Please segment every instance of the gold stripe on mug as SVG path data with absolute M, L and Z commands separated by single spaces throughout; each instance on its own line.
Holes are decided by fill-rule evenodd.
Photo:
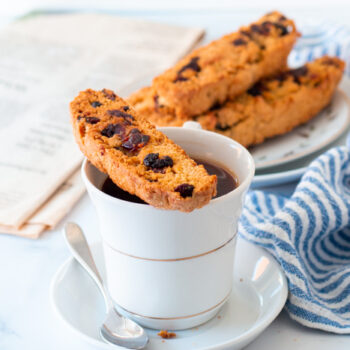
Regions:
M 218 250 L 219 250 L 230 243 L 237 235 L 236 233 L 234 236 L 230 238 L 230 239 L 220 246 L 216 248 L 206 252 L 196 255 L 188 257 L 180 258 L 166 259 L 146 258 L 136 256 L 120 251 L 113 247 L 107 242 L 103 239 L 103 243 L 107 245 L 109 248 L 122 255 L 137 259 L 149 261 L 167 262 L 171 262 L 187 260 L 198 258 L 212 253 Z
M 154 317 L 141 315 L 130 311 L 117 304 L 119 308 L 123 310 L 127 313 L 134 316 L 135 317 L 139 317 L 148 319 L 159 320 L 175 320 L 186 319 L 199 316 L 208 312 L 209 312 L 218 307 L 226 301 L 230 295 L 232 290 L 230 290 L 230 291 L 220 302 L 213 306 L 208 309 L 198 313 L 186 316 L 181 316 L 170 318 Z

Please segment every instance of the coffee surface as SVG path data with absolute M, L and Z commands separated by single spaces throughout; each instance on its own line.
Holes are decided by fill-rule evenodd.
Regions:
M 215 198 L 222 196 L 232 191 L 238 186 L 238 182 L 236 176 L 224 168 L 215 164 L 205 161 L 198 159 L 194 159 L 197 164 L 202 164 L 210 175 L 216 175 L 218 180 L 217 185 L 217 193 Z M 144 204 L 148 204 L 142 200 L 142 199 L 123 190 L 113 183 L 113 181 L 108 177 L 103 184 L 101 190 L 105 193 L 116 198 L 127 201 L 137 203 Z
M 197 164 L 202 164 L 210 175 L 217 175 L 217 193 L 215 198 L 222 196 L 234 190 L 238 185 L 237 177 L 233 174 L 224 168 L 215 164 L 205 161 L 198 159 L 194 159 Z

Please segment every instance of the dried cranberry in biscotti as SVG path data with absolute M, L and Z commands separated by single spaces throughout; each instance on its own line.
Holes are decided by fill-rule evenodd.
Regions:
M 191 70 L 198 73 L 199 71 L 200 73 L 201 69 L 198 63 L 199 59 L 199 57 L 193 57 L 188 64 L 184 65 L 177 73 L 177 76 L 174 82 L 181 81 L 185 81 L 189 79 L 185 77 L 181 74 L 187 70 Z
M 98 101 L 93 101 L 92 103 L 91 101 L 91 106 L 95 108 L 99 107 L 103 104 Z
M 145 166 L 149 167 L 153 169 L 162 169 L 166 167 L 170 167 L 173 166 L 173 161 L 171 157 L 169 156 L 165 156 L 161 158 L 159 158 L 159 153 L 150 153 L 145 157 L 143 162 Z
M 110 138 L 116 135 L 120 136 L 122 139 L 124 136 L 126 131 L 125 126 L 119 123 L 115 123 L 117 124 L 110 124 L 105 128 L 101 131 L 101 134 L 106 137 Z
M 134 119 L 132 115 L 123 111 L 121 111 L 117 109 L 113 110 L 109 110 L 107 111 L 108 115 L 112 116 L 119 117 L 123 118 L 127 120 L 132 120 Z
M 96 124 L 101 120 L 97 117 L 85 117 L 86 122 L 90 124 Z
M 233 42 L 234 47 L 235 46 L 239 46 L 246 45 L 247 43 L 244 39 L 240 38 L 237 39 L 236 38 Z
M 175 188 L 175 191 L 180 193 L 181 197 L 185 198 L 187 197 L 191 197 L 193 193 L 194 187 L 194 186 L 190 184 L 185 183 L 180 185 Z
M 139 148 L 142 147 L 147 144 L 150 138 L 148 135 L 142 134 L 137 128 L 133 128 L 130 132 L 126 140 L 122 143 L 122 147 L 130 151 L 134 151 Z
M 113 101 L 116 99 L 116 96 L 112 91 L 104 89 L 103 88 L 102 92 L 106 98 L 107 98 Z

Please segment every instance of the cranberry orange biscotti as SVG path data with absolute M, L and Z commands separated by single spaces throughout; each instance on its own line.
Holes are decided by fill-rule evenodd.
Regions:
M 114 183 L 124 190 L 139 197 L 148 203 L 158 208 L 178 210 L 188 212 L 206 205 L 216 193 L 217 177 L 208 175 L 203 165 L 198 165 L 177 145 L 141 116 L 122 99 L 109 90 L 95 91 L 89 89 L 80 93 L 70 104 L 73 129 L 76 140 L 81 150 L 90 161 L 101 171 L 107 173 Z
M 250 90 L 231 101 L 227 101 L 224 105 L 198 117 L 197 121 L 206 129 L 215 131 L 230 137 L 247 147 L 251 145 L 258 144 L 269 138 L 286 133 L 298 126 L 305 123 L 317 115 L 322 109 L 328 105 L 342 77 L 345 65 L 343 61 L 337 58 L 325 56 L 296 69 L 286 71 L 273 78 L 265 79 L 253 86 Z
M 259 82 L 246 92 L 237 97 L 198 116 L 190 119 L 199 122 L 203 128 L 223 134 L 236 140 L 246 147 L 263 142 L 265 139 L 286 133 L 295 127 L 306 122 L 318 114 L 329 102 L 342 76 L 344 68 L 344 62 L 339 59 L 325 56 L 307 64 L 300 68 L 285 71 L 272 78 L 267 78 Z M 154 93 L 151 87 L 141 90 L 130 98 L 130 102 L 145 116 L 154 124 L 160 126 L 182 126 L 184 120 L 173 113 L 166 107 L 154 102 Z
M 189 117 L 197 115 L 206 111 L 216 104 L 220 104 L 244 92 L 260 79 L 275 73 L 285 68 L 288 55 L 299 35 L 293 22 L 278 12 L 274 12 L 264 16 L 259 20 L 247 27 L 243 27 L 237 32 L 229 34 L 203 47 L 199 48 L 179 61 L 175 66 L 154 79 L 152 86 L 155 92 L 155 98 L 159 104 L 174 110 L 179 117 Z

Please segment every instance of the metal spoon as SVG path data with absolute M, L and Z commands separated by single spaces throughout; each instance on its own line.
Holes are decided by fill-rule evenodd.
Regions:
M 133 321 L 124 317 L 117 312 L 109 295 L 106 289 L 104 288 L 102 279 L 97 269 L 87 242 L 85 237 L 80 227 L 74 223 L 67 223 L 64 228 L 64 236 L 67 244 L 73 256 L 88 273 L 97 285 L 105 300 L 107 315 L 100 329 L 101 337 L 107 342 L 111 344 L 120 346 L 131 349 L 141 349 L 145 347 L 148 342 L 148 337 L 144 329 Z

